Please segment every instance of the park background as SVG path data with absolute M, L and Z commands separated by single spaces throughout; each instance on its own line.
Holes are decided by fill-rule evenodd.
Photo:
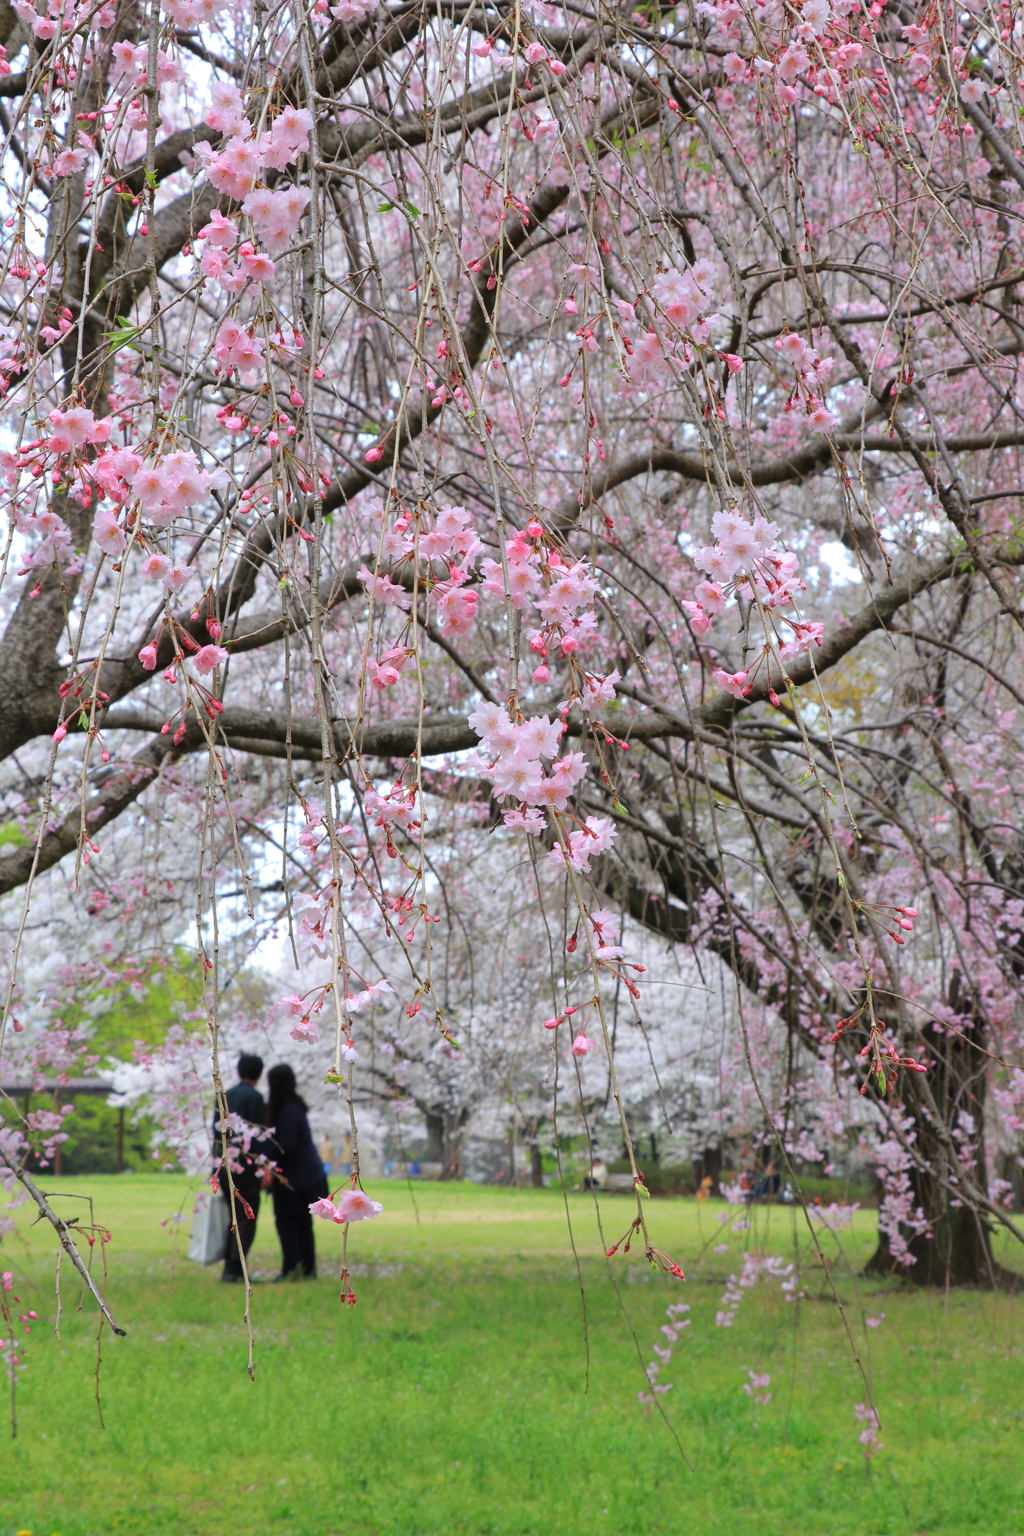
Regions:
M 64 1216 L 88 1210 L 112 1235 L 92 1256 L 107 1267 L 106 1295 L 127 1338 L 101 1334 L 102 1428 L 96 1404 L 97 1312 L 63 1265 L 60 1339 L 54 1337 L 54 1241 L 22 1207 L 0 1251 L 25 1307 L 37 1311 L 16 1383 L 17 1436 L 0 1455 L 0 1534 L 44 1536 L 204 1536 L 234 1528 L 292 1536 L 525 1536 L 688 1531 L 699 1536 L 891 1536 L 925 1532 L 1006 1536 L 1024 1523 L 1020 1298 L 997 1292 L 925 1289 L 858 1275 L 875 1244 L 876 1211 L 860 1208 L 841 1232 L 816 1222 L 824 1268 L 802 1207 L 656 1197 L 649 1205 L 653 1240 L 685 1264 L 685 1283 L 651 1270 L 640 1252 L 602 1256 L 632 1220 L 634 1202 L 620 1195 L 395 1179 L 367 1183 L 384 1215 L 351 1230 L 349 1255 L 358 1304 L 339 1303 L 340 1228 L 318 1223 L 320 1279 L 304 1284 L 253 1287 L 256 1379 L 247 1377 L 243 1294 L 185 1258 L 196 1185 L 181 1173 L 48 1177 Z M 729 1326 L 715 1326 L 730 1276 L 742 1276 L 744 1255 L 795 1263 L 792 1300 L 770 1273 L 743 1290 Z M 664 1416 L 638 1398 L 670 1305 L 690 1304 L 662 1379 Z M 260 1279 L 277 1273 L 276 1239 L 265 1207 L 251 1264 Z M 855 1408 L 868 1394 L 881 1415 L 880 1447 L 867 1457 Z M 770 1373 L 769 1403 L 743 1391 L 752 1374 Z

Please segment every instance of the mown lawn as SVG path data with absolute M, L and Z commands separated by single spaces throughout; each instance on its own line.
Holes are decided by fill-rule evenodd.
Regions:
M 802 1215 L 781 1207 L 753 1213 L 749 1229 L 724 1233 L 718 1218 L 743 1219 L 728 1207 L 667 1200 L 650 1205 L 653 1240 L 688 1268 L 686 1284 L 650 1272 L 636 1253 L 604 1263 L 590 1196 L 569 1197 L 584 1282 L 589 1340 L 589 1390 L 579 1287 L 560 1193 L 385 1183 L 370 1188 L 386 1215 L 352 1230 L 358 1306 L 338 1305 L 339 1230 L 319 1225 L 322 1279 L 312 1284 L 255 1288 L 256 1382 L 247 1379 L 243 1297 L 172 1250 L 185 1245 L 187 1225 L 162 1225 L 189 1198 L 183 1177 L 138 1175 L 61 1181 L 61 1188 L 94 1196 L 96 1216 L 110 1227 L 108 1295 L 128 1338 L 102 1337 L 102 1429 L 95 1406 L 96 1312 L 79 1301 L 66 1264 L 61 1339 L 53 1337 L 53 1242 L 19 1210 L 18 1230 L 0 1246 L 0 1268 L 14 1269 L 22 1304 L 39 1312 L 17 1388 L 18 1438 L 0 1440 L 0 1536 L 231 1536 L 573 1536 L 662 1532 L 692 1536 L 976 1536 L 1014 1536 L 1024 1530 L 1024 1299 L 982 1294 L 921 1295 L 855 1277 L 873 1242 L 873 1213 L 863 1212 L 839 1241 L 824 1235 L 830 1271 L 882 1418 L 882 1449 L 867 1469 L 853 1409 L 867 1394 L 824 1271 L 807 1242 Z M 807 1300 L 786 1302 L 775 1279 L 747 1290 L 729 1329 L 714 1326 L 724 1284 L 750 1250 L 799 1258 Z M 636 1400 L 669 1302 L 689 1301 L 691 1324 L 661 1378 L 674 1386 L 661 1400 L 686 1460 L 663 1421 Z M 276 1272 L 273 1223 L 264 1212 L 254 1257 L 257 1274 Z M 619 1237 L 630 1216 L 626 1198 L 600 1199 L 607 1240 Z M 741 1390 L 749 1369 L 771 1372 L 771 1403 L 759 1406 Z

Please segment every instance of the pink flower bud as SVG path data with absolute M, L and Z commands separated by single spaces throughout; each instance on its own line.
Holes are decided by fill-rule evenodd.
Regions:
M 222 631 L 222 627 L 218 620 L 214 618 L 207 618 L 206 623 L 207 630 L 212 639 L 216 640 L 220 638 Z
M 525 531 L 530 537 L 535 539 L 543 536 L 544 531 L 542 525 L 533 519 L 527 526 Z
M 533 680 L 538 683 L 547 683 L 550 679 L 550 669 L 546 664 L 542 663 L 533 671 Z
M 592 1043 L 582 1031 L 575 1038 L 572 1043 L 571 1050 L 572 1054 L 578 1058 L 584 1057 L 592 1048 Z
M 366 452 L 365 457 L 365 461 L 369 463 L 374 463 L 379 461 L 383 456 L 383 448 L 376 446 Z
M 144 669 L 148 671 L 154 671 L 157 664 L 157 648 L 155 642 L 150 642 L 140 650 L 138 658 Z
M 563 636 L 561 643 L 561 649 L 564 655 L 571 655 L 577 651 L 578 647 L 578 641 L 573 635 Z
M 67 734 L 67 728 L 62 724 L 57 727 L 57 728 L 53 734 L 53 739 L 55 743 L 59 743 L 64 739 Z

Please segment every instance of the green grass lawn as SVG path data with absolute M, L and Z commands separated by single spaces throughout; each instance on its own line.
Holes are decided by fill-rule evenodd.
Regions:
M 573 1536 L 662 1532 L 692 1536 L 883 1536 L 887 1533 L 1016 1536 L 1024 1530 L 1024 1299 L 973 1293 L 919 1294 L 855 1277 L 873 1242 L 874 1213 L 862 1212 L 841 1239 L 822 1238 L 832 1277 L 881 1415 L 883 1447 L 867 1470 L 852 1407 L 867 1396 L 824 1271 L 807 1241 L 802 1214 L 780 1207 L 754 1212 L 748 1230 L 722 1232 L 727 1206 L 666 1199 L 649 1206 L 653 1240 L 687 1267 L 686 1284 L 651 1272 L 637 1253 L 604 1263 L 591 1196 L 568 1199 L 585 1287 L 589 1342 L 589 1390 L 579 1287 L 560 1193 L 392 1183 L 371 1186 L 386 1214 L 352 1229 L 350 1251 L 359 1305 L 341 1307 L 336 1283 L 341 1231 L 318 1223 L 322 1279 L 309 1284 L 255 1288 L 256 1383 L 247 1378 L 242 1294 L 183 1258 L 188 1225 L 162 1225 L 190 1198 L 183 1177 L 141 1175 L 65 1179 L 59 1187 L 94 1197 L 96 1217 L 110 1227 L 108 1297 L 128 1337 L 102 1336 L 102 1429 L 94 1403 L 97 1317 L 64 1266 L 61 1339 L 54 1338 L 53 1241 L 20 1209 L 17 1230 L 0 1245 L 0 1268 L 14 1269 L 22 1304 L 39 1312 L 17 1387 L 18 1438 L 0 1441 L 0 1536 L 232 1536 Z M 731 1328 L 714 1326 L 721 1293 L 746 1248 L 798 1259 L 806 1300 L 786 1302 L 775 1279 L 747 1290 Z M 636 1398 L 669 1303 L 689 1301 L 691 1322 L 661 1378 L 674 1388 L 660 1399 L 672 1430 Z M 276 1272 L 273 1222 L 264 1208 L 253 1258 L 257 1274 Z M 606 1239 L 617 1239 L 629 1221 L 630 1201 L 610 1195 L 599 1200 Z M 749 1369 L 771 1372 L 771 1403 L 759 1406 L 741 1390 Z

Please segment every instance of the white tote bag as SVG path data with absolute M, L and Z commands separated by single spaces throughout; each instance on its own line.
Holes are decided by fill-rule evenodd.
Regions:
M 214 1196 L 208 1191 L 200 1197 L 200 1203 L 194 1214 L 188 1250 L 188 1259 L 205 1266 L 223 1261 L 230 1224 L 226 1201 L 220 1195 Z

